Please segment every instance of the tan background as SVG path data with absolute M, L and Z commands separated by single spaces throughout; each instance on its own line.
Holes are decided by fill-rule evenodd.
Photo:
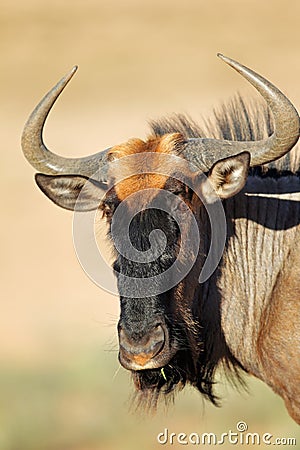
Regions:
M 214 56 L 220 51 L 252 67 L 273 81 L 300 107 L 300 85 L 299 28 L 300 4 L 298 0 L 247 1 L 227 0 L 165 0 L 126 1 L 80 0 L 1 0 L 0 5 L 0 51 L 1 207 L 0 418 L 0 450 L 41 450 L 150 449 L 159 448 L 155 437 L 167 426 L 171 432 L 225 432 L 236 427 L 238 420 L 245 420 L 252 432 L 268 432 L 277 437 L 300 437 L 299 429 L 289 418 L 280 399 L 259 382 L 250 382 L 250 395 L 227 388 L 221 410 L 205 405 L 195 390 L 182 393 L 168 411 L 146 419 L 129 412 L 128 400 L 132 391 L 128 373 L 118 368 L 116 330 L 119 302 L 92 284 L 79 266 L 72 244 L 72 214 L 53 206 L 36 188 L 33 181 L 34 170 L 24 160 L 20 148 L 20 136 L 26 117 L 44 93 L 74 64 L 79 64 L 80 70 L 58 103 L 48 123 L 45 135 L 47 144 L 63 155 L 84 155 L 123 141 L 132 136 L 144 138 L 148 132 L 147 119 L 176 111 L 187 111 L 198 119 L 238 91 L 247 96 L 256 96 L 251 88 Z

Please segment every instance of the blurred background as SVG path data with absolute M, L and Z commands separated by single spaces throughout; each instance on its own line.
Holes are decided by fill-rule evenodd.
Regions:
M 189 112 L 196 120 L 211 114 L 213 108 L 238 92 L 255 99 L 256 92 L 215 56 L 219 51 L 248 65 L 274 82 L 300 107 L 299 1 L 223 0 L 142 0 L 63 0 L 0 0 L 0 70 L 1 186 L 1 250 L 0 379 L 0 450 L 116 450 L 161 448 L 155 437 L 166 428 L 171 432 L 220 433 L 235 430 L 237 421 L 245 420 L 251 432 L 270 433 L 277 437 L 297 437 L 300 444 L 299 427 L 289 418 L 281 400 L 261 383 L 249 378 L 249 393 L 238 393 L 220 381 L 224 399 L 220 409 L 204 404 L 198 392 L 187 389 L 179 394 L 174 405 L 161 409 L 156 416 L 148 417 L 130 410 L 130 399 L 133 390 L 129 374 L 118 365 L 116 327 L 119 311 L 118 300 L 101 290 L 88 279 L 77 261 L 72 242 L 72 214 L 51 204 L 36 187 L 33 180 L 34 171 L 23 158 L 20 147 L 20 136 L 27 116 L 46 91 L 76 63 L 81 68 L 58 102 L 47 123 L 45 139 L 48 146 L 64 156 L 86 155 L 134 137 L 147 137 L 149 119 L 176 112 Z M 174 443 L 172 448 L 182 448 Z

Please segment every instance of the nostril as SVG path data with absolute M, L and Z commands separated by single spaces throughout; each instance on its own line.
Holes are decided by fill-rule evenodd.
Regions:
M 153 334 L 156 335 L 164 336 L 164 331 L 162 325 L 163 324 L 158 323 L 160 324 L 155 325 L 154 329 L 153 330 Z
M 151 356 L 152 358 L 158 354 L 162 349 L 164 345 L 165 340 L 161 340 L 153 342 L 149 350 L 150 350 Z
M 160 343 L 164 343 L 165 339 L 165 334 L 163 328 L 161 324 L 157 324 L 159 325 L 156 325 L 149 337 L 149 343 L 151 343 L 154 345 L 156 345 Z
M 161 352 L 165 344 L 165 333 L 162 324 L 158 323 L 149 330 L 137 334 L 136 330 L 131 332 L 125 329 L 121 326 L 119 328 L 119 339 L 121 355 L 127 360 L 133 361 L 137 363 L 141 366 L 145 365 L 147 361 L 153 358 Z

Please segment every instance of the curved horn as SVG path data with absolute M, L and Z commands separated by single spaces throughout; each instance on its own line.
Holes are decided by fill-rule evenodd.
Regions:
M 267 80 L 250 69 L 231 59 L 220 54 L 217 54 L 221 59 L 233 68 L 255 87 L 267 103 L 273 115 L 274 123 L 274 133 L 266 139 L 258 141 L 231 141 L 212 139 L 188 139 L 184 153 L 185 157 L 204 171 L 209 170 L 216 161 L 246 151 L 250 152 L 251 156 L 250 166 L 255 166 L 268 163 L 281 157 L 291 150 L 298 140 L 300 124 L 299 116 L 295 108 L 282 92 Z
M 50 151 L 45 145 L 43 141 L 43 130 L 46 119 L 51 109 L 58 97 L 77 70 L 77 65 L 72 70 L 55 85 L 44 97 L 31 114 L 24 127 L 21 143 L 24 155 L 32 166 L 38 170 L 46 174 L 78 174 L 90 177 L 98 171 L 98 178 L 103 182 L 105 179 L 105 174 L 101 172 L 101 168 L 105 163 L 107 150 L 95 154 L 90 156 L 79 158 L 64 158 Z

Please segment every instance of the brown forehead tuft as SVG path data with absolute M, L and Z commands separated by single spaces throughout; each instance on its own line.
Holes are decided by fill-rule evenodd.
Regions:
M 118 197 L 121 201 L 135 192 L 146 189 L 163 189 L 168 178 L 167 174 L 151 173 L 151 170 L 164 169 L 165 173 L 170 173 L 175 167 L 161 167 L 161 160 L 159 154 L 177 155 L 184 140 L 181 134 L 177 133 L 171 134 L 167 134 L 161 137 L 151 137 L 144 141 L 140 139 L 131 139 L 125 143 L 114 147 L 109 151 L 108 158 L 110 160 L 115 161 L 127 156 L 135 154 L 146 154 L 150 152 L 158 155 L 157 161 L 155 157 L 151 158 L 151 166 L 147 167 L 148 172 L 135 175 L 126 175 L 126 173 L 131 174 L 135 172 L 134 161 L 126 161 L 126 167 L 123 163 L 120 168 L 121 174 L 115 174 L 117 179 L 123 179 L 115 184 L 115 190 Z M 118 166 L 114 165 L 114 171 L 118 170 Z M 144 164 L 147 164 L 148 159 Z
M 176 154 L 178 153 L 178 149 L 180 145 L 184 142 L 183 136 L 179 133 L 170 133 L 172 134 L 167 134 L 161 137 L 149 137 L 146 141 L 140 140 L 142 139 L 133 138 L 122 144 L 115 146 L 109 151 L 108 155 L 108 159 L 114 160 L 117 159 L 134 154 L 149 152 L 155 153 Z

